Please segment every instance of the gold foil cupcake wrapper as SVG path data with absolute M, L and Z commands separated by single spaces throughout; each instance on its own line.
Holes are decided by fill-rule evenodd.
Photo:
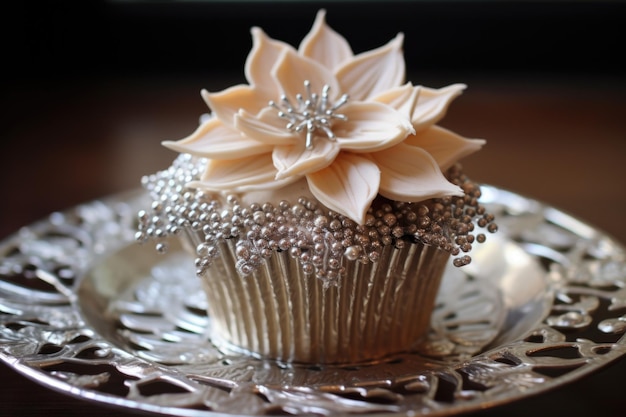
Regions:
M 368 264 L 345 260 L 346 274 L 334 285 L 329 285 L 312 274 L 305 274 L 296 259 L 285 252 L 274 252 L 252 275 L 242 276 L 236 271 L 235 240 L 230 238 L 220 245 L 220 253 L 201 277 L 207 297 L 212 326 L 212 340 L 219 345 L 261 357 L 290 362 L 314 364 L 346 363 L 360 363 L 380 359 L 389 354 L 410 351 L 429 329 L 431 315 L 442 275 L 450 255 L 436 248 L 421 244 L 408 244 L 400 249 L 390 246 L 385 247 L 378 262 Z

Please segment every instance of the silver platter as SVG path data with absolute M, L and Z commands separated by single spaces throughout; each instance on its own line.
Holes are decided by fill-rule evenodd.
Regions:
M 84 204 L 26 227 L 0 244 L 0 357 L 13 368 L 48 387 L 95 402 L 155 413 L 182 416 L 253 415 L 283 414 L 441 416 L 482 409 L 533 395 L 577 379 L 626 354 L 626 251 L 608 236 L 549 206 L 491 186 L 484 186 L 482 202 L 496 215 L 500 231 L 472 253 L 473 263 L 463 268 L 448 267 L 428 336 L 413 353 L 394 356 L 380 362 L 355 366 L 301 366 L 257 359 L 216 347 L 210 340 L 211 319 L 205 315 L 206 301 L 194 274 L 193 261 L 174 245 L 166 255 L 158 255 L 154 248 L 133 243 L 135 212 L 147 202 L 143 192 L 123 194 Z

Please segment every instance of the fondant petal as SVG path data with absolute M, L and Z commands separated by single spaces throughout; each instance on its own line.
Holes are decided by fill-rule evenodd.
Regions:
M 337 111 L 348 117 L 346 121 L 338 120 L 332 125 L 332 129 L 341 148 L 355 152 L 372 152 L 392 146 L 402 141 L 410 134 L 414 132 L 409 119 L 385 104 L 376 102 L 349 102 Z
M 313 146 L 306 147 L 304 138 L 290 146 L 275 146 L 273 153 L 273 157 L 274 165 L 278 172 L 276 178 L 279 179 L 294 175 L 299 176 L 320 170 L 326 167 L 334 161 L 340 150 L 339 144 L 325 137 L 317 137 L 313 139 Z
M 196 181 L 188 185 L 193 187 L 216 191 L 246 192 L 254 190 L 265 189 L 274 189 L 285 185 L 296 180 L 298 177 L 293 177 L 283 180 L 275 180 L 276 171 L 272 161 L 271 152 L 266 154 L 247 157 L 234 160 L 209 160 L 205 171 L 200 181 Z
M 372 99 L 374 101 L 386 104 L 393 108 L 409 120 L 411 120 L 418 98 L 420 91 L 420 86 L 413 86 L 410 82 L 400 87 L 396 87 L 383 92 Z
M 402 143 L 391 148 L 370 155 L 377 164 L 381 171 L 381 176 L 379 193 L 385 197 L 393 200 L 415 202 L 422 201 L 427 199 L 455 195 L 462 196 L 463 192 L 459 187 L 450 183 L 442 173 L 434 159 L 425 150 Z
M 307 179 L 311 193 L 325 206 L 351 219 L 359 224 L 364 224 L 367 211 L 378 192 L 380 177 L 380 172 L 375 163 L 363 156 L 346 152 L 342 152 L 335 160 L 333 164 L 322 170 L 307 175 Z
M 442 119 L 445 115 L 449 106 L 454 98 L 460 95 L 467 86 L 463 84 L 455 84 L 439 89 L 434 89 L 425 87 L 421 87 L 419 96 L 411 119 L 416 130 L 420 130 L 436 123 Z
M 389 89 L 399 86 L 404 82 L 405 72 L 405 63 L 402 51 L 403 34 L 399 35 L 384 46 L 358 55 L 338 68 L 336 75 L 344 93 L 348 93 L 353 100 L 363 100 L 372 98 Z
M 264 91 L 264 95 L 269 96 L 278 96 L 280 92 L 279 86 L 268 70 L 274 66 L 283 52 L 288 49 L 295 50 L 292 46 L 281 41 L 275 40 L 266 35 L 263 30 L 257 27 L 253 27 L 251 31 L 253 39 L 253 46 L 247 58 L 245 65 L 245 72 L 246 78 L 251 86 Z
M 271 145 L 291 145 L 295 143 L 299 140 L 299 134 L 293 132 L 285 127 L 287 122 L 280 118 L 275 110 L 271 108 L 264 108 L 257 117 L 241 109 L 235 117 L 235 128 L 244 135 L 264 144 Z
M 431 127 L 418 132 L 414 135 L 409 136 L 403 143 L 412 146 L 416 146 L 425 150 L 434 158 L 442 171 L 446 171 L 450 167 L 457 161 L 479 150 L 486 142 L 481 139 L 470 139 L 464 138 L 453 132 L 438 126 L 431 126 Z
M 326 10 L 320 10 L 317 14 L 316 19 L 311 30 L 305 37 L 301 43 L 298 51 L 300 55 L 310 58 L 322 64 L 327 68 L 332 71 L 344 62 L 353 56 L 352 50 L 345 38 L 336 32 L 327 25 L 325 20 Z
M 244 85 L 237 85 L 217 93 L 210 93 L 206 90 L 202 90 L 201 94 L 203 98 L 212 111 L 214 115 L 227 125 L 233 126 L 234 122 L 234 117 L 240 109 L 246 109 L 249 113 L 256 114 L 263 108 L 268 106 L 269 98 L 264 96 L 257 90 L 250 86 Z
M 214 159 L 233 159 L 271 152 L 273 146 L 270 144 L 265 144 L 244 136 L 238 131 L 229 126 L 224 124 L 218 118 L 210 118 L 199 126 L 192 134 L 185 138 L 178 141 L 166 141 L 162 143 L 165 147 L 181 153 L 187 153 L 202 157 Z
M 283 52 L 276 65 L 272 70 L 272 74 L 282 88 L 282 92 L 295 107 L 297 103 L 296 95 L 301 94 L 306 101 L 307 97 L 304 81 L 310 82 L 311 92 L 320 95 L 325 84 L 329 86 L 328 96 L 331 101 L 335 101 L 340 93 L 340 88 L 338 83 L 332 72 L 320 64 L 308 58 L 301 56 L 290 50 L 287 50 Z

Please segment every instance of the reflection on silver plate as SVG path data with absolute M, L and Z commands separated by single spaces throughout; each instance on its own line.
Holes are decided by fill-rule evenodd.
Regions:
M 0 244 L 0 358 L 18 371 L 51 388 L 89 400 L 149 412 L 182 416 L 298 414 L 450 415 L 513 401 L 563 384 L 585 375 L 626 354 L 626 256 L 623 248 L 606 235 L 553 208 L 492 186 L 484 186 L 482 202 L 497 216 L 500 232 L 472 253 L 473 263 L 460 269 L 451 267 L 447 269 L 428 337 L 412 353 L 393 356 L 381 362 L 356 366 L 303 366 L 256 359 L 217 347 L 210 341 L 210 317 L 205 316 L 206 301 L 194 274 L 193 261 L 174 246 L 165 257 L 153 249 L 133 244 L 135 213 L 147 197 L 139 191 L 84 204 L 25 228 Z

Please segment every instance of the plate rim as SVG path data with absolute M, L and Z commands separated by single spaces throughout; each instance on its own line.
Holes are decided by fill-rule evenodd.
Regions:
M 45 387 L 75 397 L 116 406 L 144 411 L 157 414 L 171 414 L 183 416 L 233 416 L 234 414 L 210 410 L 199 410 L 156 405 L 82 388 L 48 374 L 40 368 L 31 366 L 19 357 L 13 356 L 0 349 L 0 359 L 14 370 Z M 541 393 L 572 382 L 613 363 L 626 354 L 626 335 L 622 335 L 614 344 L 615 349 L 590 361 L 576 369 L 566 373 L 543 384 L 539 384 L 526 388 L 517 395 L 501 396 L 490 399 L 489 407 L 499 406 Z M 125 204 L 143 198 L 145 194 L 142 190 L 133 190 L 111 195 L 75 206 L 60 212 L 54 212 L 48 217 L 24 227 L 17 232 L 0 241 L 0 262 L 5 258 L 6 248 L 21 237 L 25 230 L 38 231 L 52 226 L 52 228 L 65 225 L 62 216 L 73 216 L 78 208 L 93 204 L 101 204 L 109 208 L 121 203 Z M 546 204 L 494 186 L 483 184 L 480 186 L 489 193 L 516 199 L 539 208 L 545 221 L 549 217 L 561 216 L 570 226 L 586 236 L 580 236 L 581 239 L 602 239 L 609 242 L 617 252 L 624 252 L 623 246 L 610 235 L 591 226 L 574 216 Z M 447 415 L 473 411 L 483 408 L 485 404 L 469 402 L 445 410 L 429 410 L 427 414 L 432 416 Z M 473 357 L 461 365 L 470 364 L 478 358 L 487 359 L 503 347 L 498 346 Z M 69 290 L 68 297 L 76 296 L 79 288 L 80 276 Z M 118 249 L 133 242 L 128 234 L 126 240 Z M 0 348 L 4 348 L 6 343 L 0 332 Z M 378 416 L 391 415 L 398 415 L 398 413 L 383 413 L 374 414 Z M 90 267 L 97 259 L 95 255 L 88 263 Z M 83 276 L 89 268 L 80 272 Z M 78 304 L 73 300 L 75 309 Z M 82 227 L 77 228 L 83 232 Z M 622 266 L 625 261 L 621 259 Z M 415 415 L 421 415 L 418 411 Z

